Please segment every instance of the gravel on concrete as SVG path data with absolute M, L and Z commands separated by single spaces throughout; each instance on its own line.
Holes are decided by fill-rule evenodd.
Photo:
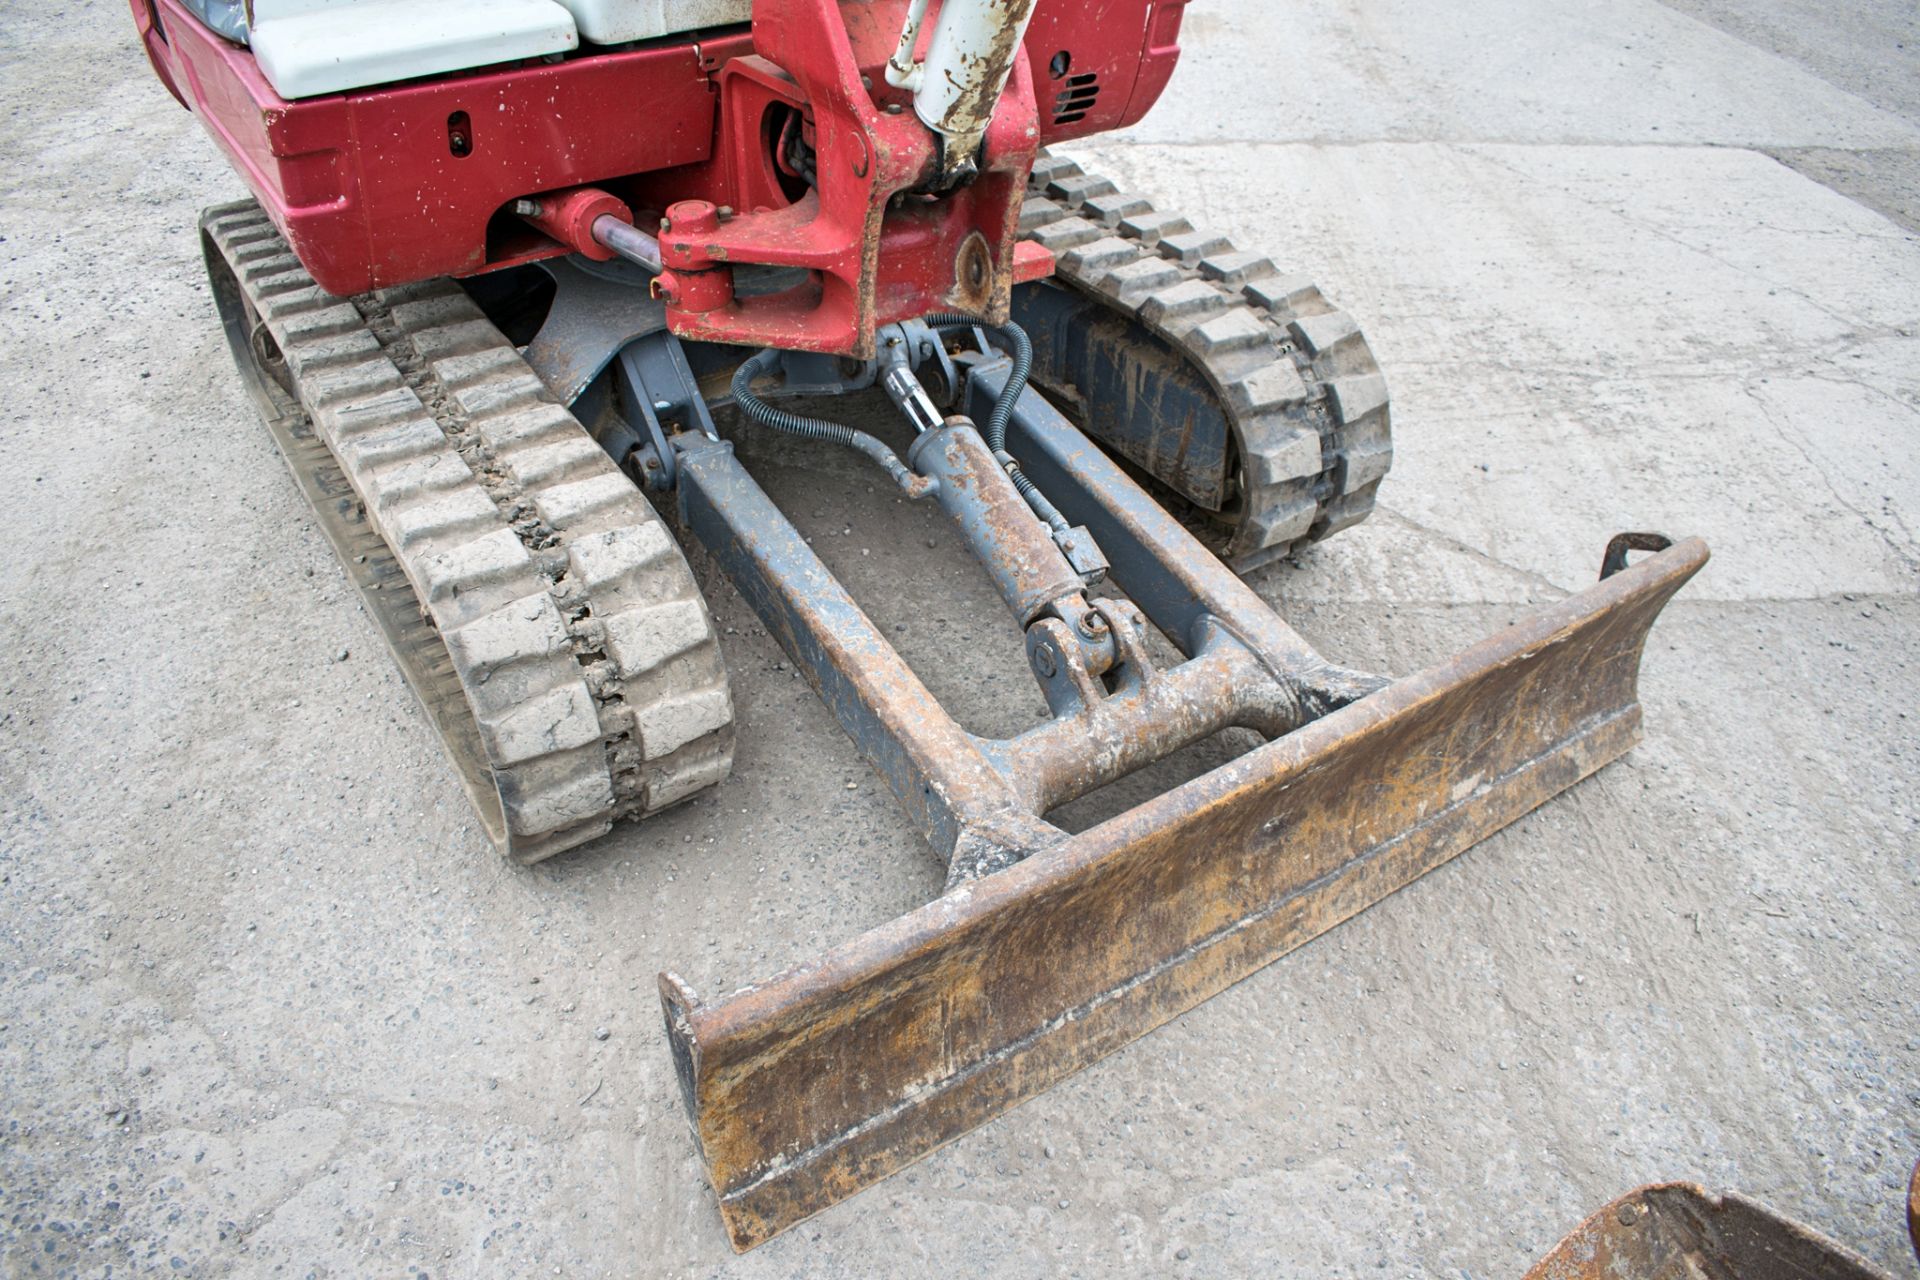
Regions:
M 149 74 L 120 3 L 0 11 L 1 421 L 9 486 L 0 523 L 0 1271 L 10 1275 L 562 1276 L 1516 1275 L 1589 1211 L 1637 1182 L 1681 1176 L 1755 1196 L 1909 1275 L 1901 1190 L 1920 1147 L 1920 597 L 1920 238 L 1769 154 L 1831 152 L 1856 169 L 1920 146 L 1911 103 L 1872 90 L 1885 49 L 1785 48 L 1717 12 L 1639 1 L 1199 0 L 1168 98 L 1139 128 L 1073 154 L 1312 276 L 1365 324 L 1396 391 L 1399 461 L 1375 521 L 1255 580 L 1311 638 L 1351 664 L 1407 673 L 1586 583 L 1618 528 L 1704 534 L 1717 559 L 1666 614 L 1646 655 L 1647 742 L 1601 775 L 1347 925 L 1036 1100 L 743 1258 L 730 1254 L 688 1138 L 659 1023 L 654 974 L 669 966 L 709 992 L 759 978 L 936 894 L 942 877 L 845 738 L 731 589 L 711 584 L 742 725 L 735 778 L 705 799 L 533 870 L 500 862 L 233 377 L 197 262 L 196 210 L 245 193 L 210 143 Z M 781 444 L 749 461 L 930 684 L 973 728 L 1005 732 L 1038 708 L 991 591 L 928 511 L 900 504 L 857 460 Z M 1804 32 L 1791 0 L 1738 9 Z

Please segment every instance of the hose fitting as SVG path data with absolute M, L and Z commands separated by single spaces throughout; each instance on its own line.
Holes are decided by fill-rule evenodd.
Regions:
M 1006 448 L 1006 436 L 1012 413 L 1027 385 L 1033 362 L 1033 351 L 1030 338 L 1020 326 L 1012 322 L 996 325 L 962 313 L 936 313 L 925 318 L 924 323 L 935 328 L 978 327 L 1000 335 L 1009 347 L 1012 369 L 994 405 L 982 433 L 989 447 L 1029 506 L 1059 535 L 1071 527 L 1059 511 L 1021 470 Z

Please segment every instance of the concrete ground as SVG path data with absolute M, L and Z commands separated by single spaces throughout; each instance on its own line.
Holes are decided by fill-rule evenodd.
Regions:
M 1717 558 L 1661 621 L 1645 661 L 1646 743 L 1623 761 L 1430 877 L 1105 1062 L 748 1256 L 730 1254 L 687 1136 L 659 1025 L 653 975 L 670 966 L 706 992 L 754 979 L 926 900 L 940 876 L 883 791 L 731 590 L 715 586 L 743 731 L 735 778 L 709 798 L 533 871 L 502 866 L 239 390 L 199 278 L 194 213 L 243 188 L 146 70 L 120 3 L 0 12 L 0 279 L 5 477 L 0 571 L 0 1269 L 11 1275 L 1516 1275 L 1587 1212 L 1636 1182 L 1679 1177 L 1752 1194 L 1909 1276 L 1900 1188 L 1920 1148 L 1920 662 L 1920 240 L 1915 239 L 1920 69 L 1911 4 L 1639 0 L 1198 0 L 1167 100 L 1137 129 L 1074 154 L 1318 280 L 1365 323 L 1395 387 L 1399 460 L 1375 520 L 1256 580 L 1327 651 L 1357 665 L 1409 672 L 1589 580 L 1606 536 L 1623 527 L 1705 535 Z M 984 586 L 922 510 L 897 507 L 848 459 L 770 454 L 760 472 L 939 692 L 975 727 L 1005 729 L 1035 703 Z

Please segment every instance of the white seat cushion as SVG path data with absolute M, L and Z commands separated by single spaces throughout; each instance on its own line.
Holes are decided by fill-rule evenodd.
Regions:
M 574 50 L 580 39 L 571 13 L 553 0 L 255 0 L 250 46 L 265 76 L 282 99 L 297 99 Z
M 753 0 L 559 0 L 572 12 L 582 38 L 597 44 L 611 44 L 654 38 L 703 28 L 749 22 Z

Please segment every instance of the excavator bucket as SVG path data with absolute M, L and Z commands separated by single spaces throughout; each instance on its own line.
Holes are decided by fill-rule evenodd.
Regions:
M 1692 1183 L 1675 1182 L 1642 1186 L 1614 1200 L 1588 1218 L 1527 1273 L 1526 1280 L 1888 1280 L 1889 1276 L 1849 1249 L 1740 1195 L 1715 1195 Z
M 1541 608 L 1447 661 L 1366 695 L 1154 800 L 996 873 L 952 887 L 944 897 L 769 980 L 720 999 L 702 999 L 671 973 L 660 980 L 667 1025 L 692 1126 L 735 1247 L 746 1249 L 939 1147 L 1168 1021 L 1437 867 L 1624 753 L 1639 737 L 1638 666 L 1649 628 L 1672 595 L 1707 561 L 1706 546 L 1692 539 L 1655 554 L 1570 598 Z

